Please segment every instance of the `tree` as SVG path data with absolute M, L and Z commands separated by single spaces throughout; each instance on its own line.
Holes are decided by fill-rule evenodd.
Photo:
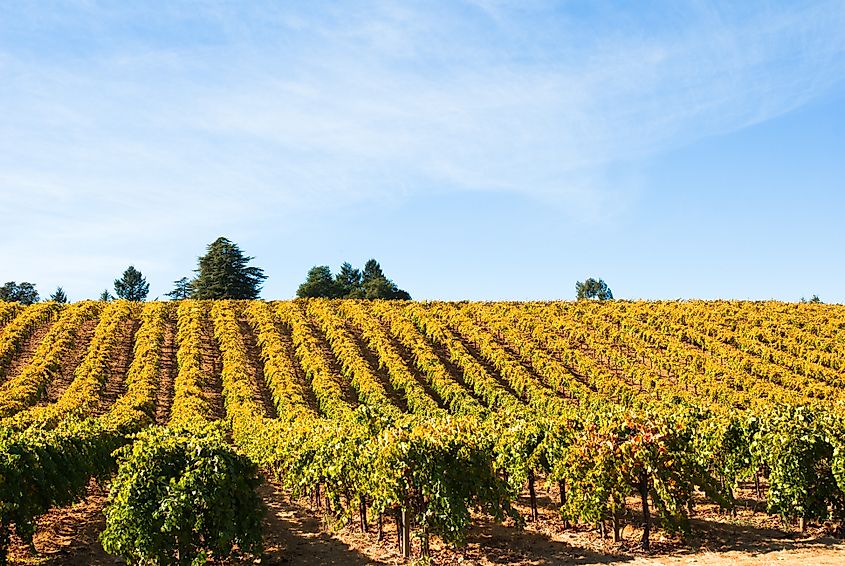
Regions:
M 61 286 L 59 286 L 49 299 L 57 303 L 64 304 L 68 302 L 68 298 L 66 294 Z
M 259 297 L 263 281 L 267 279 L 261 268 L 246 266 L 254 257 L 245 256 L 238 246 L 224 237 L 220 237 L 207 246 L 207 253 L 198 259 L 198 269 L 194 270 L 198 274 L 191 284 L 192 289 L 191 298 L 198 299 L 255 299 Z
M 117 298 L 139 302 L 144 300 L 148 296 L 149 286 L 141 272 L 137 270 L 134 266 L 129 266 L 124 272 L 121 278 L 114 281 L 114 286 Z
M 344 296 L 344 290 L 332 276 L 331 269 L 327 266 L 314 266 L 309 270 L 306 281 L 300 285 L 297 291 L 297 296 L 301 298 L 312 297 L 337 298 Z
M 383 299 L 393 299 L 410 300 L 410 295 L 405 291 L 398 288 L 395 283 L 385 276 L 379 264 L 374 258 L 366 262 L 363 271 L 354 268 L 350 263 L 346 262 L 342 265 L 339 273 L 333 278 L 330 268 L 326 266 L 316 266 L 309 270 L 307 279 L 297 290 L 297 297 L 350 298 Z
M 809 300 L 804 298 L 805 297 L 801 297 L 801 303 L 816 304 L 822 304 L 822 302 L 818 296 L 814 294 Z
M 29 305 L 39 301 L 39 295 L 34 284 L 27 282 L 22 282 L 20 285 L 12 281 L 4 284 L 0 289 L 0 300 L 11 302 L 19 302 L 22 304 Z
M 181 279 L 174 281 L 175 288 L 170 292 L 165 295 L 169 297 L 173 300 L 180 300 L 190 298 L 192 293 L 192 282 L 186 277 L 182 277 Z
M 105 289 L 100 295 L 98 299 L 99 301 L 106 302 L 110 301 L 114 298 L 110 293 L 108 289 Z
M 383 276 L 369 279 L 363 286 L 364 298 L 371 299 L 410 300 L 411 296 L 405 291 L 400 289 L 390 280 Z
M 602 279 L 597 279 L 589 278 L 583 282 L 576 282 L 576 297 L 578 300 L 593 299 L 597 299 L 601 301 L 613 299 L 612 291 Z
M 374 259 L 370 259 L 365 264 L 362 276 L 362 283 L 366 283 L 375 279 L 381 278 L 385 278 L 385 276 L 379 262 Z
M 342 292 L 342 296 L 348 298 L 363 298 L 362 283 L 362 274 L 360 270 L 356 269 L 348 262 L 344 262 L 341 267 L 340 271 L 335 278 L 335 282 Z
M 362 276 L 362 285 L 364 297 L 368 299 L 381 299 L 410 300 L 410 296 L 406 291 L 399 289 L 395 283 L 386 277 L 379 263 L 375 259 L 371 259 L 366 262 Z

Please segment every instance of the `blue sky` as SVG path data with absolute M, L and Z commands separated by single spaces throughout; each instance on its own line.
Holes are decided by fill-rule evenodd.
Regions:
M 379 259 L 388 275 L 418 299 L 571 299 L 577 279 L 603 277 L 619 298 L 738 298 L 795 300 L 815 293 L 828 302 L 845 302 L 845 2 L 568 2 L 456 0 L 439 2 L 5 2 L 0 5 L 0 280 L 33 281 L 44 296 L 62 284 L 72 299 L 94 297 L 131 263 L 147 275 L 153 298 L 172 289 L 172 281 L 190 273 L 208 243 L 223 234 L 239 244 L 268 275 L 264 298 L 290 298 L 312 265 Z

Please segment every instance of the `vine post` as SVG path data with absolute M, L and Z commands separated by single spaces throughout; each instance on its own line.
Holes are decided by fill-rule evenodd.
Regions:
M 535 478 L 533 470 L 529 470 L 528 475 L 528 484 L 530 500 L 531 513 L 531 517 L 533 522 L 537 522 L 539 518 L 536 495 L 535 484 Z
M 402 547 L 403 557 L 407 559 L 411 557 L 410 515 L 404 506 L 401 510 L 401 515 Z
M 562 480 L 558 482 L 560 497 L 560 503 L 561 509 L 565 512 L 565 508 L 567 503 L 566 492 L 566 487 L 565 482 Z M 566 530 L 570 527 L 569 522 L 567 515 L 564 515 L 564 521 L 563 525 Z
M 649 493 L 649 484 L 647 475 L 643 473 L 640 478 L 638 489 L 641 497 L 643 516 L 643 533 L 641 543 L 643 550 L 648 551 L 650 546 L 649 537 L 650 539 L 651 519 L 648 499 Z
M 365 496 L 362 493 L 359 497 L 360 519 L 360 524 L 362 533 L 368 533 L 367 509 L 367 505 Z

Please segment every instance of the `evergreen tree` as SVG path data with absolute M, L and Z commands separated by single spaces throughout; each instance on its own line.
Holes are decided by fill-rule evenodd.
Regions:
M 374 259 L 370 259 L 365 264 L 362 276 L 362 284 L 365 284 L 370 281 L 381 278 L 384 280 L 385 276 L 379 262 Z
M 344 262 L 341 267 L 340 271 L 335 278 L 336 283 L 341 292 L 341 296 L 345 298 L 362 298 L 364 295 L 362 287 L 362 274 L 360 270 L 356 269 L 348 262 Z
M 99 301 L 106 302 L 110 301 L 114 298 L 106 288 L 100 295 L 98 299 Z
M 197 276 L 192 283 L 191 298 L 200 299 L 256 299 L 260 294 L 263 281 L 267 279 L 261 268 L 246 266 L 253 258 L 244 255 L 238 246 L 224 237 L 220 237 L 208 246 L 206 255 L 199 258 L 198 263 Z
M 410 296 L 406 291 L 399 289 L 397 285 L 391 280 L 386 277 L 379 263 L 375 259 L 371 259 L 366 262 L 362 276 L 362 280 L 363 296 L 368 299 L 410 300 Z
M 66 294 L 61 286 L 59 286 L 49 299 L 57 303 L 64 304 L 68 302 L 68 298 Z
M 593 299 L 597 299 L 601 301 L 613 299 L 613 295 L 610 289 L 602 279 L 597 279 L 589 278 L 583 282 L 576 282 L 576 296 L 577 300 Z
M 186 277 L 182 277 L 182 278 L 174 282 L 175 288 L 170 292 L 165 295 L 169 297 L 173 300 L 180 300 L 190 298 L 192 293 L 192 282 Z
M 384 276 L 371 278 L 363 285 L 364 294 L 364 298 L 371 299 L 408 300 L 411 298 L 407 292 L 398 288 L 395 283 L 385 277 Z
M 118 298 L 137 302 L 142 301 L 148 296 L 149 286 L 141 272 L 134 268 L 134 266 L 129 266 L 124 272 L 121 278 L 115 280 L 114 285 L 115 293 Z
M 392 296 L 388 298 L 395 300 L 401 300 L 410 301 L 412 298 L 410 294 L 406 291 L 398 288 L 395 284 L 392 284 Z
M 297 290 L 297 296 L 302 298 L 307 297 L 340 298 L 393 299 L 410 300 L 410 295 L 405 291 L 398 288 L 395 283 L 385 276 L 382 269 L 376 260 L 372 259 L 366 262 L 364 269 L 360 271 L 347 262 L 343 263 L 339 273 L 333 278 L 330 268 L 326 266 L 315 266 L 308 272 L 307 279 Z
M 315 266 L 309 270 L 306 281 L 300 285 L 297 291 L 297 297 L 303 298 L 310 297 L 337 298 L 344 296 L 344 290 L 333 277 L 329 266 Z
M 0 289 L 0 300 L 11 302 L 20 302 L 21 304 L 28 305 L 38 302 L 39 296 L 34 284 L 27 282 L 22 282 L 20 285 L 12 281 L 4 284 Z

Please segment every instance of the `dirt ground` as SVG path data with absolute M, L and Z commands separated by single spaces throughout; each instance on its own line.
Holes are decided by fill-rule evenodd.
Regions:
M 565 530 L 551 505 L 550 494 L 540 492 L 541 517 L 537 523 L 528 523 L 523 531 L 482 520 L 476 521 L 463 548 L 450 550 L 434 538 L 431 543 L 433 564 L 475 566 L 514 564 L 526 566 L 603 564 L 656 565 L 708 564 L 738 566 L 765 564 L 822 566 L 845 564 L 845 541 L 828 536 L 825 526 L 813 526 L 803 535 L 795 529 L 785 532 L 777 519 L 753 510 L 755 501 L 747 501 L 734 518 L 708 505 L 698 506 L 693 522 L 694 535 L 684 542 L 659 532 L 653 533 L 651 552 L 646 553 L 638 548 L 640 532 L 629 524 L 623 531 L 623 542 L 617 545 L 601 539 L 594 529 L 582 528 Z M 384 524 L 385 541 L 378 542 L 374 524 L 369 534 L 362 534 L 358 528 L 349 527 L 333 532 L 324 523 L 318 512 L 310 510 L 306 501 L 292 501 L 273 483 L 265 483 L 261 488 L 261 495 L 268 509 L 265 521 L 265 555 L 258 561 L 249 557 L 234 564 L 323 565 L 404 565 L 396 543 L 395 525 L 387 519 Z M 98 534 L 104 527 L 102 509 L 106 500 L 106 490 L 92 481 L 86 500 L 67 508 L 54 510 L 40 519 L 35 539 L 36 555 L 19 543 L 12 549 L 11 564 L 115 565 L 125 563 L 105 553 L 98 541 Z M 520 511 L 527 515 L 526 501 L 520 501 Z

